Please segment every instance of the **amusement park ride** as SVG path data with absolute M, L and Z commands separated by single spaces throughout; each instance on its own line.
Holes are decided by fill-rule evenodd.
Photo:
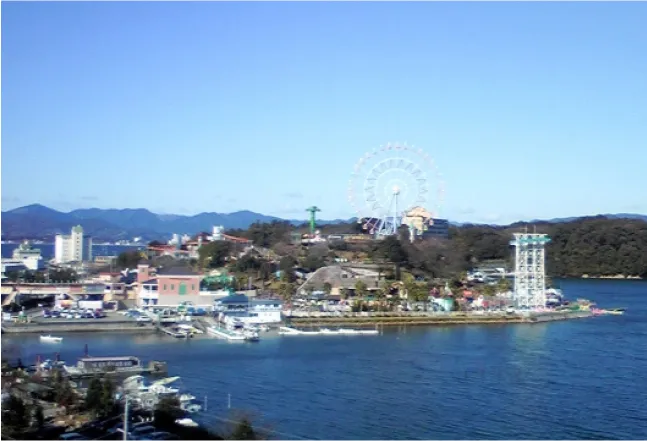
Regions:
M 420 236 L 433 224 L 433 218 L 437 217 L 444 195 L 444 186 L 441 175 L 437 171 L 432 159 L 421 149 L 397 143 L 387 145 L 366 154 L 356 164 L 349 183 L 348 198 L 357 215 L 358 222 L 362 224 L 363 228 L 377 239 L 396 234 L 403 225 L 408 228 L 411 242 Z M 433 213 L 422 207 L 428 203 L 432 185 L 435 190 Z

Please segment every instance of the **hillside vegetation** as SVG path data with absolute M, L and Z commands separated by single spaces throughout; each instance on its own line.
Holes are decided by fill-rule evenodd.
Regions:
M 404 231 L 401 236 L 362 244 L 334 243 L 327 245 L 330 249 L 329 256 L 342 256 L 356 260 L 366 260 L 387 265 L 394 263 L 413 272 L 433 277 L 450 277 L 492 259 L 505 260 L 511 264 L 513 249 L 509 244 L 514 232 L 523 232 L 526 227 L 529 232 L 546 233 L 552 240 L 547 247 L 547 269 L 550 276 L 559 277 L 579 277 L 586 275 L 593 277 L 622 275 L 637 277 L 647 277 L 647 222 L 636 219 L 611 219 L 600 216 L 559 223 L 542 222 L 531 224 L 519 223 L 503 227 L 498 226 L 466 225 L 450 228 L 450 238 L 446 240 L 428 239 L 410 244 Z M 253 223 L 248 230 L 235 230 L 230 233 L 252 239 L 256 245 L 275 249 L 279 255 L 291 254 L 304 256 L 304 251 L 289 244 L 289 234 L 297 229 L 287 222 Z M 357 223 L 322 226 L 322 234 L 357 233 Z

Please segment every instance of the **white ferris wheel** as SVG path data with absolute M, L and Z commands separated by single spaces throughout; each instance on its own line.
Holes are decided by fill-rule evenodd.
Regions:
M 363 223 L 364 229 L 378 237 L 396 234 L 402 223 L 404 215 L 414 208 L 423 208 L 437 218 L 444 198 L 444 182 L 432 158 L 420 148 L 398 143 L 383 146 L 367 153 L 357 162 L 349 181 L 348 198 L 355 211 L 359 222 Z

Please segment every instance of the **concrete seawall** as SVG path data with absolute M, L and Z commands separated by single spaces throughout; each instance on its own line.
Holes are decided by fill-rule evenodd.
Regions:
M 457 315 L 417 316 L 379 317 L 375 316 L 369 317 L 348 316 L 326 317 L 292 317 L 287 323 L 292 326 L 303 327 L 313 326 L 317 327 L 322 326 L 348 325 L 357 326 L 392 326 L 415 325 L 438 326 L 461 325 L 477 325 L 490 324 L 494 325 L 509 324 L 525 324 L 542 323 L 590 317 L 591 313 L 582 311 L 581 312 L 535 314 L 527 316 L 517 315 Z
M 125 322 L 110 321 L 112 322 L 94 323 L 41 323 L 19 324 L 2 324 L 2 332 L 7 334 L 28 333 L 53 334 L 67 332 L 139 332 L 143 333 L 156 332 L 156 328 L 149 324 L 141 325 L 136 324 L 131 321 Z

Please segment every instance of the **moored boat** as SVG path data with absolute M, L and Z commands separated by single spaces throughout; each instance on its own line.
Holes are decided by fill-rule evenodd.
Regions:
M 217 326 L 211 326 L 207 328 L 207 333 L 211 335 L 231 341 L 245 341 L 246 339 L 243 333 L 237 331 L 233 331 L 216 325 Z
M 50 335 L 42 335 L 41 334 L 40 339 L 41 342 L 58 343 L 62 342 L 63 338 L 61 337 L 57 337 Z

